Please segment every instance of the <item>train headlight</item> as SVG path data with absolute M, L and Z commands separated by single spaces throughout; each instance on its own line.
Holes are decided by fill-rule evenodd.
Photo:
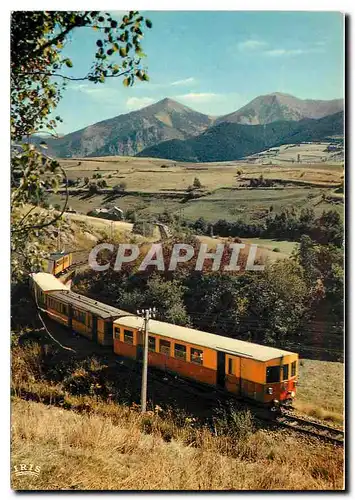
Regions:
M 273 388 L 271 387 L 270 386 L 267 390 L 268 394 L 272 395 L 273 393 Z

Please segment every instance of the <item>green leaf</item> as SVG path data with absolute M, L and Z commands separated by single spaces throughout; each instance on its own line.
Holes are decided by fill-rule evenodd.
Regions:
M 74 67 L 73 66 L 73 64 L 71 60 L 70 59 L 66 59 L 65 62 L 66 66 L 70 68 Z
M 97 40 L 96 45 L 101 48 L 103 45 L 103 44 L 102 40 Z
M 147 19 L 145 21 L 146 26 L 150 29 L 151 27 L 152 29 L 152 24 L 151 20 Z
M 125 47 L 120 47 L 119 52 L 119 53 L 121 57 L 125 57 L 127 56 L 127 52 Z
M 126 88 L 127 87 L 129 86 L 131 81 L 130 77 L 128 77 L 123 80 L 123 84 Z

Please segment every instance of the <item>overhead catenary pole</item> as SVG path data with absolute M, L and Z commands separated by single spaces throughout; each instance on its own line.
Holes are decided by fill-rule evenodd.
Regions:
M 151 308 L 140 311 L 138 309 L 137 314 L 143 317 L 144 321 L 143 348 L 143 364 L 142 371 L 141 394 L 141 412 L 144 413 L 146 412 L 147 402 L 147 386 L 148 364 L 148 345 L 149 325 L 149 321 L 151 317 L 155 317 L 156 311 L 155 306 L 153 309 Z

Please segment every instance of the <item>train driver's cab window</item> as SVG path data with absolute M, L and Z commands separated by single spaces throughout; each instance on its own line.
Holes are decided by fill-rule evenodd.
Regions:
M 160 353 L 164 354 L 168 356 L 170 356 L 170 342 L 165 340 L 161 340 L 159 341 Z
M 282 370 L 283 376 L 283 380 L 288 380 L 289 376 L 289 365 L 287 364 L 288 365 L 283 365 Z
M 297 376 L 296 375 L 296 369 L 297 363 L 295 360 L 293 363 L 292 361 L 291 368 L 291 377 Z
M 174 350 L 174 356 L 181 359 L 186 360 L 186 346 L 179 344 L 175 343 Z
M 280 380 L 280 366 L 271 366 L 266 368 L 266 383 L 272 383 L 279 382 Z
M 152 352 L 155 352 L 156 350 L 156 341 L 155 337 L 151 336 L 149 336 L 148 339 L 148 350 Z
M 124 342 L 133 345 L 134 341 L 134 336 L 132 331 L 124 329 Z
M 203 351 L 195 348 L 191 348 L 191 362 L 193 363 L 202 365 L 203 363 Z

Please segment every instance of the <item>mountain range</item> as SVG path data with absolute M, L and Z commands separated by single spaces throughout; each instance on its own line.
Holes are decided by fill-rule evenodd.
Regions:
M 219 161 L 235 159 L 254 153 L 283 141 L 310 140 L 322 140 L 325 136 L 342 134 L 343 126 L 343 99 L 329 101 L 311 100 L 302 100 L 287 94 L 274 93 L 258 97 L 235 112 L 216 118 L 198 112 L 171 99 L 167 98 L 139 110 L 102 121 L 56 139 L 47 139 L 48 151 L 58 157 L 84 157 L 124 155 L 150 156 L 168 158 L 183 161 Z
M 195 111 L 171 99 L 166 98 L 154 104 L 133 112 L 102 121 L 54 140 L 47 141 L 58 157 L 81 157 L 126 155 L 133 156 L 147 147 L 172 139 L 187 139 L 204 131 L 213 123 L 213 119 L 206 115 Z
M 343 135 L 344 119 L 344 112 L 339 112 L 319 119 L 305 119 L 298 121 L 279 121 L 264 125 L 243 125 L 236 123 L 223 122 L 215 126 L 209 128 L 203 133 L 198 136 L 184 140 L 170 140 L 145 149 L 136 156 L 163 158 L 181 161 L 204 162 L 237 160 L 272 147 L 284 144 L 295 144 L 305 142 L 318 142 L 334 136 Z
M 338 112 L 343 109 L 343 99 L 328 100 L 303 100 L 287 94 L 277 92 L 272 94 L 260 96 L 254 99 L 249 103 L 235 112 L 221 117 L 216 120 L 216 124 L 226 122 L 254 125 L 266 124 L 278 121 L 297 121 L 306 118 L 318 119 Z

